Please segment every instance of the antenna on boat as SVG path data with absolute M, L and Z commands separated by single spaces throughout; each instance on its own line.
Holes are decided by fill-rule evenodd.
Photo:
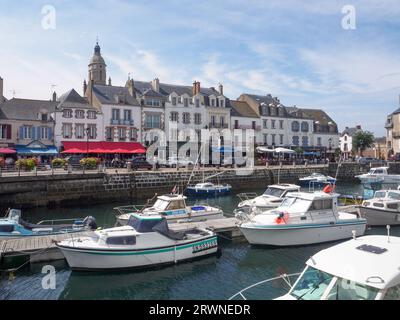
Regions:
M 356 231 L 354 230 L 352 230 L 353 240 L 356 240 Z
M 388 243 L 390 243 L 390 225 L 387 225 L 386 228 L 387 229 Z

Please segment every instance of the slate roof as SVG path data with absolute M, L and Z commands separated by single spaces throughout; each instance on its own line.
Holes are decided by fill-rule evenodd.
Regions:
M 70 108 L 75 109 L 73 108 L 82 109 L 96 109 L 90 105 L 87 100 L 87 99 L 81 96 L 73 89 L 72 89 L 67 92 L 61 96 L 60 95 L 59 102 L 57 108 L 59 110 L 65 108 Z
M 14 98 L 1 104 L 0 105 L 0 119 L 19 120 L 39 120 L 38 114 L 43 110 L 46 110 L 49 114 L 55 111 L 58 102 L 54 102 L 49 100 L 40 100 L 22 99 Z
M 399 114 L 400 112 L 400 108 L 399 108 L 395 110 L 391 115 Z
M 248 96 L 260 104 L 260 105 L 264 103 L 268 106 L 271 104 L 276 105 L 280 104 L 279 103 L 272 95 L 266 95 L 266 96 L 250 94 L 243 94 Z
M 316 121 L 320 121 L 318 122 L 322 125 L 328 125 L 329 123 L 330 122 L 334 124 L 336 124 L 334 120 L 324 111 L 320 109 L 310 109 L 300 108 L 300 109 L 307 117 L 307 115 L 311 118 L 312 118 Z
M 245 102 L 243 101 L 230 100 L 230 106 L 232 107 L 232 111 L 231 115 L 233 116 L 242 117 L 259 118 L 258 114 Z
M 342 135 L 343 137 L 346 133 L 349 136 L 353 136 L 359 131 L 361 130 L 356 127 L 351 127 L 353 128 L 347 128 L 343 131 Z
M 140 105 L 136 99 L 130 95 L 128 88 L 124 87 L 117 86 L 99 85 L 94 85 L 93 92 L 102 104 L 123 104 L 128 105 L 139 106 Z M 120 103 L 117 97 L 120 95 L 123 95 L 125 98 L 125 103 Z

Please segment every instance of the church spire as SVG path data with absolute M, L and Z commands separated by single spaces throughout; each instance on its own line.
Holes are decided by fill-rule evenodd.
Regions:
M 94 54 L 89 64 L 89 73 L 88 77 L 89 81 L 94 79 L 94 84 L 99 85 L 106 85 L 107 74 L 106 73 L 106 64 L 102 56 L 101 55 L 101 50 L 97 37 L 96 42 L 96 44 L 94 48 Z

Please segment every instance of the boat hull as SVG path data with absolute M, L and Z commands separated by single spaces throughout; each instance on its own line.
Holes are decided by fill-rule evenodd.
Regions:
M 316 187 L 319 188 L 325 187 L 327 185 L 331 184 L 335 184 L 335 180 L 320 181 L 312 180 L 300 180 L 299 183 L 300 186 L 304 188 Z
M 230 187 L 219 188 L 215 189 L 203 189 L 192 187 L 188 187 L 186 190 L 186 195 L 190 197 L 205 197 L 224 196 L 228 195 L 232 192 Z
M 173 223 L 186 222 L 198 222 L 207 220 L 222 219 L 224 218 L 224 215 L 222 211 L 218 211 L 214 212 L 210 212 L 198 213 L 193 214 L 189 217 L 190 216 L 186 214 L 182 215 L 170 216 L 166 216 L 166 218 L 169 224 Z M 130 218 L 130 214 L 125 214 L 117 217 L 117 223 L 123 226 L 127 224 Z
M 182 243 L 175 246 L 133 250 L 118 250 L 86 249 L 82 248 L 66 247 L 58 245 L 72 270 L 80 271 L 84 270 L 89 271 L 102 271 L 122 269 L 139 269 L 144 267 L 165 265 L 178 263 L 184 261 L 196 259 L 217 253 L 218 249 L 217 236 L 207 238 L 195 241 Z
M 366 222 L 358 222 L 354 222 L 338 223 L 334 224 L 314 225 L 311 224 L 306 226 L 296 225 L 297 226 L 281 225 L 267 227 L 246 227 L 242 225 L 240 228 L 243 234 L 250 244 L 258 245 L 281 246 L 293 246 L 314 244 L 352 238 L 352 230 L 356 231 L 356 235 L 360 236 L 364 234 L 366 227 Z
M 376 208 L 359 207 L 360 209 L 360 213 L 361 217 L 367 219 L 367 224 L 371 226 L 379 226 L 396 225 L 400 225 L 400 212 L 396 212 L 384 210 L 374 209 Z

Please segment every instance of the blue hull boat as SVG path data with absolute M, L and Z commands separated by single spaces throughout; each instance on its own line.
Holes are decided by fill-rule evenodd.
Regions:
M 200 184 L 195 185 L 197 186 L 188 187 L 186 190 L 186 195 L 190 197 L 208 197 L 223 196 L 231 194 L 232 186 L 228 185 L 215 185 L 211 183 L 202 183 Z

